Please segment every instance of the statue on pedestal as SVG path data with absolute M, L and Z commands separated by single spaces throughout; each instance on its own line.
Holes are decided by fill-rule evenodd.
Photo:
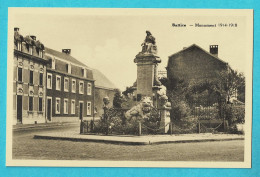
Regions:
M 146 37 L 143 43 L 141 44 L 142 48 L 142 53 L 147 54 L 157 54 L 157 48 L 156 44 L 155 39 L 152 35 L 150 31 L 146 31 L 147 36 Z
M 138 62 L 138 60 L 149 60 L 153 61 L 154 65 L 154 81 L 153 86 L 160 86 L 162 85 L 158 78 L 157 73 L 157 66 L 161 61 L 160 57 L 158 56 L 157 55 L 157 48 L 155 38 L 151 33 L 151 32 L 147 30 L 146 32 L 146 36 L 144 41 L 141 45 L 142 47 L 142 51 L 137 54 L 135 59 L 134 62 Z

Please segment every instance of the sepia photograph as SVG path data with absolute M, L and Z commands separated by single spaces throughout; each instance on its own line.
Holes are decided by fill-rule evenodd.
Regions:
M 111 8 L 50 8 L 8 7 L 7 105 L 6 146 L 6 166 L 47 166 L 70 167 L 193 167 L 216 168 L 251 168 L 252 112 L 253 39 L 253 10 L 243 9 L 147 9 Z

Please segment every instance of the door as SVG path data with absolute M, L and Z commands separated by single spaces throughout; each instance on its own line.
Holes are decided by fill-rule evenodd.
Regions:
M 22 123 L 22 96 L 21 95 L 17 95 L 17 123 Z
M 47 120 L 50 121 L 51 121 L 51 113 L 52 103 L 51 105 L 52 100 L 48 98 L 47 101 Z
M 84 119 L 83 118 L 83 103 L 80 103 L 79 117 L 80 120 Z

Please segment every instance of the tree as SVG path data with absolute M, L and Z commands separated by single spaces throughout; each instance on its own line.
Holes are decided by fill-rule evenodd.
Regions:
M 126 96 L 127 98 L 128 96 L 128 94 L 132 94 L 134 92 L 135 88 L 132 86 L 128 87 L 126 87 L 126 90 L 121 93 Z
M 178 120 L 179 120 L 183 117 L 188 116 L 188 115 L 190 112 L 190 110 L 187 104 L 186 103 L 185 94 L 187 90 L 188 86 L 188 84 L 185 80 L 178 77 L 172 77 L 171 79 L 163 77 L 159 79 L 161 80 L 160 81 L 167 89 L 167 94 L 168 98 L 171 103 L 171 108 L 172 106 L 171 113 L 171 119 Z
M 121 104 L 123 103 L 123 98 L 119 89 L 117 89 L 116 88 L 114 97 L 113 102 L 113 107 L 116 108 L 122 108 Z
M 215 104 L 213 103 L 218 103 L 219 110 L 219 114 L 222 114 L 222 110 L 225 106 L 226 103 L 229 103 L 231 98 L 237 93 L 239 93 L 238 97 L 242 102 L 244 99 L 245 83 L 245 79 L 243 74 L 229 68 L 229 70 L 224 71 L 220 72 L 216 71 L 214 78 L 209 78 L 200 80 L 192 81 L 187 82 L 185 79 L 179 78 L 176 76 L 170 78 L 172 79 L 166 78 L 161 78 L 160 80 L 163 85 L 167 87 L 167 95 L 172 105 L 172 109 L 171 118 L 174 119 L 179 119 L 182 117 L 177 113 L 185 109 L 179 109 L 186 106 L 183 105 L 188 104 L 190 108 L 194 107 L 197 103 L 197 105 L 207 106 Z

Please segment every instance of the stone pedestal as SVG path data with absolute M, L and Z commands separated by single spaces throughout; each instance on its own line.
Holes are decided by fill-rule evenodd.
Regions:
M 138 54 L 134 60 L 135 63 L 137 63 L 137 89 L 136 87 L 137 100 L 139 100 L 144 96 L 148 96 L 152 98 L 154 97 L 157 92 L 160 88 L 161 87 L 156 86 L 155 81 L 155 77 L 157 77 L 156 68 L 159 62 L 160 64 L 161 60 L 158 56 L 151 54 L 146 54 L 140 53 L 142 54 Z

